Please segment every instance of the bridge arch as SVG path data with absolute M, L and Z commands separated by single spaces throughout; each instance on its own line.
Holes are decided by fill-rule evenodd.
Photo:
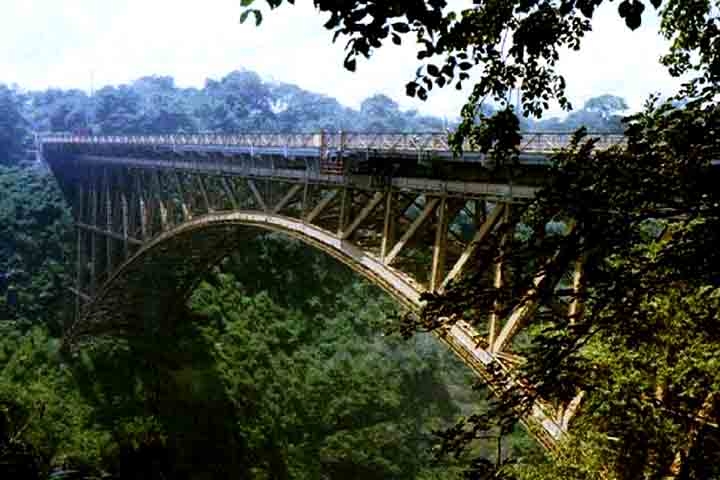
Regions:
M 462 163 L 447 163 L 453 175 L 438 178 L 411 169 L 399 176 L 376 178 L 361 168 L 344 171 L 318 171 L 312 162 L 275 165 L 279 146 L 311 160 L 328 156 L 327 146 L 314 150 L 282 136 L 239 136 L 231 138 L 186 137 L 45 137 L 41 146 L 67 199 L 72 203 L 77 235 L 77 266 L 74 292 L 78 298 L 76 322 L 66 331 L 64 346 L 74 346 L 84 336 L 166 332 L 171 339 L 175 308 L 185 308 L 187 296 L 204 272 L 242 245 L 242 240 L 263 231 L 280 232 L 331 255 L 377 285 L 410 310 L 421 309 L 420 296 L 425 289 L 438 289 L 461 273 L 480 248 L 498 249 L 493 233 L 512 220 L 511 210 L 532 198 L 545 170 L 541 162 L 524 165 L 522 181 L 513 185 L 487 171 L 481 162 L 466 157 Z M 491 341 L 462 319 L 448 324 L 435 332 L 492 390 L 526 389 L 513 370 L 516 359 L 505 348 L 533 310 L 521 303 L 504 322 L 497 318 L 497 338 Z M 545 445 L 551 447 L 567 428 L 568 415 L 539 399 L 524 419 Z M 409 155 L 415 160 L 424 147 L 387 143 L 381 138 L 382 146 L 371 155 L 400 162 Z M 473 227 L 465 234 L 454 229 L 458 215 Z M 502 265 L 495 261 L 493 277 L 502 281 Z M 428 284 L 427 288 L 398 268 L 411 272 Z M 370 143 L 353 152 L 370 152 Z
M 145 316 L 168 315 L 180 303 L 184 303 L 188 295 L 204 273 L 222 259 L 242 247 L 243 240 L 263 232 L 272 232 L 284 234 L 333 257 L 387 293 L 407 309 L 417 312 L 421 307 L 420 297 L 423 287 L 406 275 L 386 265 L 378 258 L 370 255 L 356 246 L 314 225 L 286 216 L 249 210 L 212 213 L 187 221 L 166 231 L 144 245 L 124 262 L 107 280 L 65 336 L 72 345 L 81 336 L 123 329 L 143 328 L 151 319 Z

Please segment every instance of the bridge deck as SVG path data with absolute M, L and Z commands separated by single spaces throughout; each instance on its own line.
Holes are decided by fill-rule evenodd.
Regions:
M 347 175 L 322 173 L 313 168 L 303 169 L 276 168 L 249 165 L 230 160 L 207 158 L 199 160 L 180 157 L 169 159 L 91 155 L 80 155 L 78 159 L 98 165 L 114 165 L 126 167 L 146 168 L 185 171 L 208 174 L 242 176 L 240 177 L 270 179 L 279 181 L 300 182 L 333 186 L 341 186 L 348 183 Z M 489 199 L 519 200 L 524 201 L 531 199 L 537 191 L 536 187 L 503 183 L 451 180 L 411 177 L 392 177 L 390 186 L 398 190 L 466 197 L 477 196 Z M 353 175 L 353 187 L 373 189 L 373 180 L 370 176 Z

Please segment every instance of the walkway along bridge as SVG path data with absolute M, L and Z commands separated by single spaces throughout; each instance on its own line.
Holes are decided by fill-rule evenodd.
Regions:
M 501 224 L 510 222 L 511 212 L 531 200 L 546 168 L 547 155 L 567 144 L 572 135 L 534 134 L 524 137 L 520 172 L 511 182 L 485 166 L 483 155 L 470 151 L 461 159 L 452 158 L 445 134 L 318 134 L 195 134 L 116 136 L 88 136 L 49 134 L 39 137 L 39 152 L 49 164 L 72 208 L 76 226 L 76 320 L 65 336 L 71 345 L 91 335 L 139 331 L 171 315 L 204 273 L 231 252 L 242 248 L 244 238 L 266 231 L 280 232 L 332 255 L 386 291 L 412 312 L 421 310 L 420 294 L 425 291 L 438 291 L 463 274 L 481 249 L 502 249 L 507 237 L 498 238 Z M 513 343 L 533 312 L 527 305 L 518 305 L 506 319 L 488 311 L 488 333 L 482 333 L 463 320 L 435 333 L 495 391 L 524 387 L 513 371 L 521 359 L 513 351 Z M 559 407 L 539 400 L 522 422 L 543 445 L 550 449 L 566 430 L 580 398 Z M 506 280 L 499 254 L 495 263 L 487 266 L 497 286 Z M 601 136 L 600 147 L 622 142 L 622 136 Z

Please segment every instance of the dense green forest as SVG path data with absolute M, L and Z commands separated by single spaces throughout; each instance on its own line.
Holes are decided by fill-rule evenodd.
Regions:
M 543 456 L 521 430 L 501 436 L 496 431 L 469 453 L 453 459 L 433 453 L 438 432 L 454 424 L 458 417 L 481 413 L 488 405 L 487 392 L 476 388 L 471 373 L 429 334 L 407 341 L 388 333 L 395 306 L 384 294 L 329 257 L 284 238 L 267 234 L 241 246 L 199 285 L 182 315 L 181 328 L 162 337 L 107 339 L 70 355 L 60 351 L 59 339 L 75 308 L 68 290 L 73 238 L 71 216 L 51 175 L 40 165 L 25 162 L 28 132 L 81 130 L 89 124 L 105 133 L 213 130 L 304 130 L 356 126 L 375 131 L 441 130 L 443 121 L 399 110 L 397 104 L 382 95 L 369 98 L 358 112 L 341 106 L 336 101 L 288 85 L 267 85 L 251 72 L 234 72 L 218 82 L 209 81 L 203 90 L 177 89 L 170 78 L 148 77 L 127 86 L 102 88 L 93 99 L 78 91 L 21 92 L 3 87 L 0 91 L 0 118 L 4 122 L 0 176 L 0 470 L 10 478 L 405 478 L 432 479 L 455 478 L 475 453 L 494 458 L 499 440 L 503 456 Z
M 456 124 L 402 109 L 384 94 L 371 96 L 356 110 L 293 85 L 267 82 L 251 71 L 237 71 L 219 80 L 208 80 L 203 88 L 178 88 L 171 77 L 144 77 L 128 85 L 102 87 L 91 96 L 80 90 L 27 91 L 0 86 L 0 368 L 0 469 L 9 478 L 398 478 L 436 479 L 456 478 L 478 459 L 489 459 L 498 466 L 509 457 L 533 466 L 546 465 L 544 456 L 522 431 L 475 431 L 471 448 L 458 448 L 458 456 L 437 454 L 436 443 L 459 417 L 478 418 L 492 405 L 482 388 L 472 389 L 473 377 L 429 335 L 417 335 L 408 341 L 383 333 L 394 319 L 391 300 L 331 259 L 282 237 L 264 236 L 242 246 L 201 282 L 182 315 L 181 328 L 165 337 L 107 339 L 69 356 L 59 350 L 59 338 L 74 306 L 67 292 L 71 237 L 71 217 L 51 177 L 41 166 L 24 164 L 30 132 L 90 130 L 99 133 L 161 133 L 189 131 L 316 131 L 320 129 L 402 132 L 441 131 Z M 619 114 L 628 108 L 622 98 L 602 94 L 562 119 L 519 119 L 519 128 L 528 131 L 568 132 L 582 126 L 597 132 L 617 132 L 622 129 Z M 483 114 L 493 114 L 493 105 L 484 107 Z
M 185 311 L 179 328 L 166 336 L 104 340 L 69 356 L 60 352 L 58 337 L 73 305 L 66 290 L 70 217 L 50 174 L 37 168 L 0 167 L 0 271 L 6 272 L 0 311 L 0 470 L 4 478 L 198 478 L 423 478 L 452 478 L 467 459 L 434 461 L 434 432 L 452 424 L 459 415 L 470 415 L 487 404 L 483 392 L 472 390 L 472 375 L 430 335 L 418 336 L 410 342 L 384 334 L 394 307 L 386 296 L 333 259 L 285 238 L 268 235 L 242 245 L 199 285 Z M 505 440 L 505 454 L 538 455 L 532 444 L 519 432 Z M 477 447 L 494 453 L 494 440 Z

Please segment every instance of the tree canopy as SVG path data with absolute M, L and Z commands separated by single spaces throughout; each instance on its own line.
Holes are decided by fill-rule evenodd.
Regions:
M 20 97 L 16 91 L 10 89 L 3 85 L 0 85 L 0 165 L 5 164 L 12 164 L 22 157 L 27 124 L 25 119 L 22 115 L 22 102 Z
M 457 414 L 470 414 L 486 396 L 471 390 L 471 374 L 431 336 L 416 337 L 411 344 L 382 334 L 393 302 L 334 259 L 282 236 L 266 235 L 250 240 L 203 279 L 170 331 L 100 339 L 71 356 L 60 351 L 60 338 L 64 307 L 72 307 L 67 295 L 71 217 L 51 175 L 40 168 L 0 168 L 0 273 L 13 273 L 0 283 L 0 474 L 3 478 L 52 479 L 225 478 L 452 479 L 468 458 L 436 460 L 431 451 L 435 430 L 449 426 Z M 508 450 L 534 451 L 520 431 L 504 440 Z M 4 294 L 10 289 L 19 294 L 19 303 L 10 306 Z M 493 444 L 482 443 L 479 448 L 489 452 Z
M 627 145 L 599 151 L 581 129 L 573 145 L 556 156 L 546 184 L 527 209 L 517 209 L 510 222 L 487 241 L 496 245 L 502 235 L 522 224 L 522 234 L 511 237 L 512 245 L 478 260 L 477 272 L 448 288 L 444 295 L 427 295 L 428 305 L 417 328 L 435 329 L 440 319 L 464 318 L 482 329 L 492 308 L 505 318 L 512 306 L 532 301 L 535 322 L 523 351 L 527 359 L 518 371 L 532 388 L 526 398 L 505 398 L 495 412 L 498 417 L 538 395 L 562 405 L 583 391 L 585 396 L 568 438 L 547 464 L 499 465 L 479 459 L 465 478 L 718 478 L 716 466 L 720 351 L 716 334 L 720 326 L 720 266 L 714 246 L 720 227 L 720 201 L 716 187 L 720 149 L 720 2 L 686 0 L 622 0 L 617 6 L 618 20 L 634 31 L 641 23 L 648 4 L 657 10 L 661 19 L 659 34 L 670 41 L 669 51 L 660 60 L 674 76 L 683 77 L 683 87 L 666 101 L 650 98 L 643 111 L 625 120 Z M 407 34 L 418 41 L 418 77 L 407 84 L 407 95 L 425 98 L 433 88 L 473 81 L 474 87 L 463 112 L 463 121 L 451 139 L 459 150 L 466 139 L 493 155 L 499 169 L 513 162 L 518 152 L 520 122 L 515 113 L 539 117 L 553 100 L 569 109 L 565 80 L 556 69 L 563 49 L 580 50 L 602 0 L 477 1 L 460 12 L 451 11 L 444 0 L 338 2 L 315 0 L 313 5 L 330 16 L 325 27 L 348 39 L 345 67 L 354 71 L 358 55 L 368 57 L 388 40 L 399 44 Z M 479 416 L 449 432 L 442 447 L 446 452 L 463 451 L 488 424 L 489 416 Z M 583 110 L 607 118 L 626 105 L 610 96 L 589 100 Z M 503 263 L 513 282 L 497 287 L 489 279 L 485 265 Z M 582 266 L 581 286 L 570 294 L 558 288 L 578 264 Z M 481 115 L 482 102 L 489 97 L 500 106 L 493 116 Z M 244 17 L 263 19 L 255 1 L 246 0 Z M 570 319 L 566 313 L 569 302 L 583 307 Z M 510 99 L 519 89 L 521 101 L 516 112 Z M 293 1 L 266 0 L 271 9 Z M 535 284 L 540 275 L 551 280 Z
M 92 97 L 80 90 L 49 89 L 44 91 L 14 92 L 7 97 L 15 102 L 13 107 L 20 115 L 6 115 L 5 120 L 17 134 L 7 136 L 15 143 L 11 148 L 19 152 L 11 158 L 16 161 L 23 152 L 16 138 L 22 139 L 31 130 L 38 132 L 56 131 L 75 132 L 91 131 L 106 134 L 170 133 L 191 132 L 315 132 L 321 129 L 385 133 L 442 132 L 455 127 L 455 122 L 402 109 L 396 101 L 382 94 L 371 95 L 356 109 L 344 106 L 335 99 L 321 94 L 310 92 L 292 84 L 265 81 L 254 72 L 245 70 L 231 72 L 218 80 L 208 79 L 203 88 L 180 88 L 169 76 L 146 76 L 125 85 L 101 87 Z M 614 100 L 609 110 L 592 107 L 573 112 L 565 119 L 524 120 L 522 127 L 525 131 L 568 132 L 583 125 L 593 132 L 620 132 L 621 126 L 613 106 L 623 105 L 625 99 L 599 96 L 593 105 L 605 105 Z M 488 115 L 495 111 L 494 106 L 488 103 L 482 113 Z

